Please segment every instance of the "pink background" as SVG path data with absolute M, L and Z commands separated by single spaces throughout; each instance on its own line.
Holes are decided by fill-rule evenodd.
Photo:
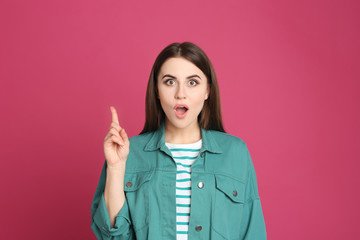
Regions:
M 148 1 L 14 1 L 0 1 L 0 19 L 1 33 L 0 56 L 1 163 L 0 180 L 2 193 L 0 200 L 0 226 L 2 239 L 96 239 L 90 228 L 90 207 L 104 161 L 103 141 L 111 122 L 110 104 L 118 109 L 120 122 L 130 136 L 137 135 L 143 127 L 145 90 L 152 65 L 158 53 L 168 44 L 174 42 L 191 41 L 199 45 L 212 60 L 219 80 L 225 129 L 228 133 L 240 137 L 247 143 L 256 169 L 260 194 L 269 239 L 357 239 L 360 233 L 359 220 L 359 165 L 360 103 L 359 90 L 360 22 L 358 1 L 316 1 L 312 0 L 238 1 Z

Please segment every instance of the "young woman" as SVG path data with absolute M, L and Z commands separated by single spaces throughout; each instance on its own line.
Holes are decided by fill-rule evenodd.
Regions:
M 195 44 L 188 42 L 170 44 L 158 55 L 151 72 L 147 88 L 146 101 L 146 119 L 144 128 L 138 136 L 129 138 L 119 123 L 117 113 L 114 107 L 110 107 L 112 114 L 112 123 L 104 141 L 105 162 L 91 207 L 91 226 L 98 239 L 136 239 L 140 240 L 197 239 L 254 239 L 259 240 L 266 239 L 266 229 L 259 197 L 254 167 L 246 144 L 239 138 L 225 133 L 222 123 L 219 91 L 214 69 L 206 54 Z

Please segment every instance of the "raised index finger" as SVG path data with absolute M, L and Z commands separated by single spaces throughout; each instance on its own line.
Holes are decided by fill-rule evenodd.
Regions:
M 118 116 L 117 113 L 116 109 L 112 106 L 110 106 L 110 109 L 112 113 L 112 121 L 118 123 L 119 124 Z

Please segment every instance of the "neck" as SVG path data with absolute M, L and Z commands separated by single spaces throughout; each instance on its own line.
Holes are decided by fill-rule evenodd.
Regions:
M 185 128 L 178 128 L 170 123 L 169 121 L 165 120 L 165 142 L 177 144 L 185 144 L 194 143 L 200 140 L 201 138 L 201 132 L 199 124 L 195 120 L 194 124 L 191 125 Z

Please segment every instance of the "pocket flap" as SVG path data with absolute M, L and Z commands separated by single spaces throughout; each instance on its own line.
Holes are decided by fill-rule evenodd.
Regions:
M 233 178 L 222 175 L 215 175 L 216 183 L 216 188 L 218 189 L 228 196 L 232 201 L 240 203 L 244 203 L 245 185 L 244 183 L 240 181 Z
M 128 192 L 131 191 L 135 191 L 144 183 L 150 180 L 152 176 L 153 172 L 152 171 L 150 172 L 130 173 L 125 173 L 124 182 L 124 191 Z

